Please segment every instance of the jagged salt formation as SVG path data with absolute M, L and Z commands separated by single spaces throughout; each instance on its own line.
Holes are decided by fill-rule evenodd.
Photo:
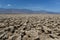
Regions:
M 0 19 L 0 40 L 60 40 L 60 17 L 58 16 L 51 16 L 53 17 L 49 16 L 20 16 L 16 17 L 15 15 L 15 17 L 13 16 L 7 17 L 3 16 L 5 17 L 1 16 Z

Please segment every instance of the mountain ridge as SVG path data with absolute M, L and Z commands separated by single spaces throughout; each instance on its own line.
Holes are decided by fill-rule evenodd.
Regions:
M 51 12 L 43 10 L 37 11 L 35 11 L 27 9 L 10 9 L 0 8 L 0 14 L 14 14 L 12 13 L 17 14 L 56 14 L 57 12 Z M 60 13 L 58 13 L 58 14 L 59 14 Z

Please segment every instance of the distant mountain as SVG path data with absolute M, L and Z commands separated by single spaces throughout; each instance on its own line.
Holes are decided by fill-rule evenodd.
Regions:
M 33 11 L 32 10 L 24 9 L 8 9 L 0 8 L 0 13 L 33 13 Z
M 27 9 L 10 9 L 0 8 L 0 14 L 11 14 L 15 13 L 16 15 L 16 13 L 23 14 L 57 14 L 54 12 L 49 12 L 44 10 L 38 11 L 34 11 Z

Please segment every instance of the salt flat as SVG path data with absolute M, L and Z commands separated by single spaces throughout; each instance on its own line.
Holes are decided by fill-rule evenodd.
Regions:
M 60 40 L 60 14 L 0 14 L 0 40 Z

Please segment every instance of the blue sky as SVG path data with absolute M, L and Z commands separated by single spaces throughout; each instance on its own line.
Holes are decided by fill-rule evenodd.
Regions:
M 14 8 L 18 9 L 16 8 L 21 9 L 28 9 L 38 11 L 40 10 L 44 10 L 56 12 L 60 12 L 60 0 L 0 0 L 0 8 Z

